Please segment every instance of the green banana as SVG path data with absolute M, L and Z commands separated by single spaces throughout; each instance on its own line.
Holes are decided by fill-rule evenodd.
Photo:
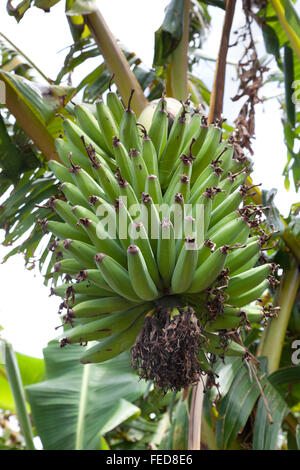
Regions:
M 180 150 L 180 153 L 187 154 L 188 154 L 190 147 L 191 143 L 193 140 L 196 142 L 201 132 L 202 120 L 203 117 L 200 112 L 197 108 L 192 116 L 186 131 L 184 141 Z
M 83 105 L 75 105 L 75 111 L 78 122 L 81 128 L 90 138 L 93 142 L 97 144 L 102 151 L 100 155 L 103 155 L 103 150 L 107 155 L 107 159 L 110 153 L 110 149 L 107 145 L 103 134 L 100 129 L 98 122 L 94 115 Z
M 111 113 L 112 114 L 117 125 L 119 128 L 125 109 L 121 101 L 117 95 L 116 93 L 109 91 L 107 94 L 106 99 L 106 103 Z
M 78 283 L 74 284 L 70 283 L 66 283 L 56 287 L 52 288 L 52 293 L 60 297 L 65 298 L 66 296 L 70 296 L 78 294 L 82 294 L 90 296 L 102 297 L 111 296 L 110 292 L 95 285 L 90 283 L 89 281 L 85 281 Z
M 103 227 L 102 223 L 99 221 L 97 223 L 87 218 L 80 218 L 78 222 L 83 226 L 94 247 L 104 253 L 114 258 L 119 263 L 124 266 L 126 266 L 127 262 L 125 254 L 121 247 L 116 240 L 112 239 Z
M 116 212 L 114 206 L 113 206 L 105 200 L 102 198 L 94 195 L 89 197 L 89 204 L 92 209 L 99 219 L 102 220 L 102 218 L 106 218 L 110 221 L 115 221 L 116 216 Z
M 234 148 L 230 141 L 230 137 L 229 140 L 221 143 L 217 149 L 216 152 L 218 155 L 222 153 L 221 159 L 221 163 L 220 164 L 223 171 L 223 174 L 226 175 L 231 165 L 233 154 L 234 156 Z
M 118 125 L 117 124 L 109 108 L 102 99 L 96 100 L 96 106 L 98 122 L 100 128 L 103 136 L 105 140 L 106 145 L 112 155 L 113 153 L 113 141 L 114 137 L 118 137 L 119 133 Z
M 76 280 L 79 282 L 86 280 L 97 286 L 101 289 L 107 291 L 114 294 L 114 290 L 109 286 L 101 273 L 98 269 L 89 269 L 87 270 L 80 270 L 76 275 Z
M 183 199 L 183 201 L 187 203 L 189 201 L 190 189 L 190 180 L 188 176 L 184 175 L 180 175 L 177 183 L 174 188 L 173 193 L 167 195 L 167 192 L 165 197 L 169 196 L 169 199 L 163 201 L 167 204 L 172 205 L 175 201 L 177 199 L 175 199 L 178 194 L 180 194 Z
M 105 314 L 119 312 L 130 307 L 134 306 L 134 302 L 128 300 L 119 296 L 115 296 L 113 297 L 107 297 L 89 300 L 87 300 L 76 305 L 72 309 L 72 313 L 75 318 L 89 317 L 93 317 Z
M 84 197 L 88 200 L 90 196 L 94 195 L 99 197 L 103 197 L 104 193 L 96 181 L 84 170 L 78 166 L 74 166 L 71 161 L 71 174 L 73 178 L 73 181 L 78 188 L 81 192 Z
M 64 222 L 66 222 L 70 227 L 74 228 L 78 228 L 78 230 L 82 233 L 84 233 L 84 230 L 77 226 L 77 220 L 75 216 L 72 211 L 72 207 L 66 202 L 62 200 L 58 199 L 52 199 L 51 202 L 51 206 Z
M 223 219 L 217 223 L 218 224 L 212 225 L 210 223 L 209 229 L 207 233 L 207 237 L 210 238 L 217 234 L 221 230 L 228 224 L 233 221 L 236 220 L 240 219 L 240 216 L 237 211 L 233 211 L 233 212 L 224 217 L 224 219 Z M 215 198 L 217 196 L 216 194 Z
M 86 171 L 90 174 L 92 174 L 92 171 L 89 159 L 88 159 L 86 153 L 85 155 L 76 147 L 71 143 L 62 139 L 63 138 L 57 138 L 55 141 L 55 146 L 59 155 L 60 159 L 67 168 L 70 164 L 69 159 L 70 152 L 72 155 L 72 160 L 75 165 L 79 165 Z
M 180 111 L 175 120 L 173 124 L 166 144 L 163 152 L 159 161 L 159 165 L 160 181 L 162 188 L 165 188 L 166 184 L 175 162 L 178 156 L 185 134 L 187 125 L 187 121 L 185 116 L 186 112 L 185 108 L 183 107 L 182 111 Z
M 199 133 L 197 137 L 195 138 L 195 142 L 193 146 L 193 150 L 195 155 L 197 155 L 202 147 L 205 140 L 208 132 L 207 120 L 203 115 L 201 119 L 201 124 L 199 128 Z
M 82 242 L 75 240 L 69 239 L 65 239 L 62 246 L 65 251 L 70 253 L 75 259 L 81 263 L 84 269 L 89 268 L 94 268 L 95 266 L 94 261 L 94 257 L 97 253 L 97 251 L 92 245 Z
M 227 178 L 222 180 L 219 185 L 219 189 L 221 190 L 214 200 L 213 206 L 213 210 L 217 208 L 222 202 L 240 186 L 245 183 L 246 175 L 244 170 L 241 171 L 243 172 L 237 173 L 238 174 L 228 176 Z
M 139 297 L 144 300 L 152 300 L 160 296 L 157 288 L 149 273 L 146 263 L 142 254 L 139 248 L 135 245 L 130 245 L 127 251 L 128 259 L 128 270 L 133 289 L 138 296 Z
M 53 268 L 55 273 L 71 274 L 75 275 L 81 268 L 82 264 L 78 261 L 73 259 L 64 259 L 54 264 Z
M 132 163 L 133 177 L 133 184 L 137 193 L 138 197 L 141 197 L 141 193 L 145 191 L 146 182 L 148 177 L 148 172 L 147 167 L 144 161 L 141 153 L 135 148 L 131 148 L 129 154 Z
M 113 258 L 102 253 L 98 253 L 95 257 L 95 262 L 97 266 L 103 277 L 107 283 L 117 294 L 130 300 L 134 302 L 140 302 L 140 298 L 136 294 L 132 287 L 130 278 L 127 270 L 114 259 Z
M 192 283 L 197 264 L 198 255 L 198 251 L 195 243 L 195 239 L 187 237 L 183 246 L 181 250 L 178 258 L 173 272 L 171 284 L 172 292 L 176 294 L 181 293 L 187 291 Z
M 232 275 L 236 275 L 249 270 L 253 268 L 257 263 L 260 257 L 261 257 L 261 253 L 259 252 L 256 254 L 251 258 L 242 266 L 238 269 L 234 271 L 230 271 Z
M 238 297 L 230 296 L 229 299 L 231 305 L 235 305 L 239 307 L 242 307 L 258 299 L 264 292 L 269 286 L 269 280 L 265 280 L 252 289 L 244 293 L 237 296 Z
M 258 306 L 247 306 L 246 308 L 240 309 L 239 308 L 225 307 L 223 315 L 218 317 L 205 325 L 206 330 L 211 332 L 219 330 L 229 330 L 237 328 L 241 325 L 245 325 L 249 326 L 254 323 L 260 323 L 263 318 L 263 311 L 262 307 Z
M 213 210 L 211 216 L 211 224 L 213 225 L 220 221 L 221 219 L 235 210 L 237 210 L 242 201 L 243 201 L 244 193 L 242 190 L 239 189 L 227 197 L 224 201 Z
M 102 194 L 96 191 L 91 194 L 105 198 L 110 202 L 114 202 L 114 199 L 118 198 L 120 194 L 119 186 L 116 177 L 109 168 L 102 164 L 96 164 L 94 167 L 94 174 L 99 184 L 99 189 L 100 187 L 103 189 Z M 95 183 L 95 189 L 97 184 Z
M 95 154 L 95 158 L 101 162 L 101 163 L 109 165 L 114 166 L 110 158 L 105 151 L 101 148 L 79 127 L 69 119 L 65 119 L 63 122 L 64 131 L 70 142 L 84 155 L 88 155 L 88 149 L 90 146 Z
M 270 264 L 266 264 L 259 266 L 243 272 L 232 277 L 230 279 L 226 292 L 229 296 L 234 297 L 242 295 L 252 289 L 263 281 L 272 271 L 273 266 Z
M 193 208 L 193 215 L 195 219 L 198 219 L 203 214 L 203 221 L 202 219 L 203 225 L 202 230 L 203 238 L 206 233 L 207 233 L 211 218 L 212 208 L 212 200 L 215 194 L 215 188 L 207 188 L 207 189 L 199 198 L 196 202 L 195 206 Z M 198 214 L 197 212 L 197 208 L 201 209 L 198 209 Z M 200 210 L 202 214 L 199 211 Z
M 142 314 L 125 330 L 121 332 L 106 338 L 98 344 L 89 349 L 88 348 L 79 360 L 84 364 L 104 362 L 117 356 L 123 352 L 131 348 L 134 344 L 137 336 L 144 322 L 144 314 Z
M 128 153 L 125 147 L 116 136 L 113 141 L 113 146 L 115 159 L 118 166 L 120 170 L 122 177 L 126 179 L 132 186 L 134 175 L 133 170 L 132 159 L 130 158 Z
M 230 273 L 234 273 L 241 268 L 251 259 L 255 256 L 259 254 L 260 248 L 259 241 L 257 237 L 253 237 L 249 239 L 249 242 L 246 247 L 243 247 L 239 249 L 234 251 L 228 255 L 226 262 L 226 267 L 230 268 Z
M 197 183 L 197 180 L 196 182 L 193 186 L 191 190 L 191 196 L 189 202 L 192 204 L 196 203 L 200 196 L 205 192 L 206 188 L 213 187 L 218 187 L 220 179 L 220 173 L 218 168 L 212 168 L 212 170 L 209 176 L 202 182 Z
M 195 272 L 190 286 L 187 291 L 189 293 L 195 293 L 200 292 L 209 287 L 216 279 L 224 267 L 228 251 L 227 246 L 219 248 L 213 253 L 197 268 Z
M 143 135 L 142 148 L 142 157 L 144 162 L 145 162 L 147 169 L 147 173 L 156 175 L 157 177 L 159 176 L 158 167 L 158 156 L 154 145 L 153 142 L 146 133 Z
M 163 281 L 165 287 L 168 287 L 170 284 L 173 272 L 175 267 L 176 257 L 176 248 L 174 234 L 174 229 L 171 221 L 167 219 L 163 219 L 161 223 L 160 236 L 158 240 L 157 253 L 157 262 L 159 271 Z
M 199 176 L 207 166 L 210 164 L 214 157 L 221 137 L 221 130 L 217 125 L 211 124 L 208 129 L 206 137 L 200 150 L 197 155 L 193 166 L 192 183 L 194 183 Z
M 130 99 L 129 97 L 128 105 L 123 115 L 120 125 L 119 132 L 119 136 L 120 140 L 124 145 L 128 152 L 132 149 L 137 149 L 135 150 L 141 151 L 142 149 L 141 140 L 140 136 L 138 132 L 136 118 L 134 111 L 130 108 L 132 97 L 133 99 L 134 90 L 131 90 Z
M 65 166 L 54 160 L 49 160 L 48 165 L 50 169 L 58 180 L 62 183 L 68 182 L 69 183 L 73 183 L 73 180 L 71 175 L 67 168 Z
M 87 199 L 83 196 L 81 191 L 76 187 L 72 181 L 72 183 L 64 182 L 60 187 L 62 191 L 66 198 L 70 201 L 72 205 L 80 205 L 89 208 L 89 204 Z
M 99 221 L 98 217 L 90 210 L 83 206 L 78 205 L 74 205 L 71 210 L 72 213 L 75 218 L 77 227 L 81 225 L 78 223 L 78 219 L 83 218 L 88 218 L 95 222 L 96 223 L 100 222 Z
M 238 243 L 245 243 L 246 240 L 249 234 L 249 228 L 247 224 L 239 217 L 234 219 L 227 222 L 222 229 L 214 233 L 209 233 L 207 234 L 209 237 L 199 249 L 198 260 L 198 267 L 210 256 L 212 248 L 218 248 L 224 245 L 230 245 L 239 238 L 245 240 Z
M 129 232 L 130 240 L 132 245 L 136 245 L 140 250 L 150 275 L 156 286 L 159 288 L 161 287 L 161 282 L 156 262 L 147 233 L 144 226 L 142 222 L 134 223 L 130 226 Z
M 167 189 L 165 192 L 163 199 L 165 203 L 170 204 L 170 200 L 172 202 L 176 193 L 181 192 L 180 182 L 182 178 L 189 181 L 192 173 L 193 156 L 192 158 L 191 152 L 188 156 L 183 153 L 180 157 L 180 163 L 176 171 L 175 171 Z
M 146 180 L 145 188 L 145 192 L 149 194 L 152 199 L 153 203 L 158 205 L 162 204 L 162 200 L 163 200 L 162 196 L 162 192 L 158 177 L 155 175 L 149 175 Z
M 166 101 L 163 95 L 158 104 L 154 113 L 151 125 L 149 131 L 149 137 L 153 143 L 156 153 L 159 160 L 165 147 L 167 142 L 168 126 L 168 116 L 165 108 L 166 106 Z M 158 175 L 155 171 L 153 174 Z M 149 169 L 150 175 L 152 173 Z
M 99 340 L 121 332 L 127 328 L 138 318 L 142 315 L 145 315 L 151 308 L 151 304 L 144 303 L 141 305 L 136 306 L 124 311 L 107 315 L 101 318 L 82 325 L 78 325 L 67 332 L 67 337 L 65 342 L 69 344 L 80 343 L 91 341 Z
M 44 224 L 45 229 L 53 234 L 60 239 L 64 239 L 68 237 L 72 237 L 75 241 L 76 240 L 84 242 L 89 243 L 89 238 L 83 233 L 75 228 L 70 227 L 70 225 L 66 223 L 62 222 L 47 220 Z
M 229 245 L 236 241 L 236 243 L 244 244 L 249 236 L 250 229 L 246 222 L 240 218 L 232 220 L 225 225 L 222 231 L 215 234 L 211 236 L 212 242 L 216 244 L 217 247 L 221 246 L 225 244 Z

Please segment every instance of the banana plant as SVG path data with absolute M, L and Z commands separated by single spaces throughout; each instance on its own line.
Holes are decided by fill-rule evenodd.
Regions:
M 50 343 L 45 352 L 46 380 L 26 388 L 35 428 L 46 449 L 145 449 L 242 449 L 277 449 L 280 430 L 287 431 L 286 446 L 297 447 L 297 392 L 300 380 L 298 367 L 290 365 L 287 360 L 289 337 L 297 320 L 300 252 L 298 209 L 294 209 L 285 221 L 271 202 L 273 196 L 254 187 L 246 173 L 250 164 L 243 154 L 242 145 L 251 150 L 253 131 L 253 108 L 242 122 L 249 132 L 248 136 L 239 135 L 234 147 L 228 134 L 234 129 L 222 123 L 227 51 L 236 2 L 170 1 L 161 27 L 155 34 L 154 68 L 146 71 L 136 56 L 119 46 L 94 1 L 66 0 L 66 12 L 74 43 L 54 84 L 38 70 L 47 83 L 41 86 L 27 75 L 35 65 L 9 42 L 11 49 L 3 55 L 1 77 L 7 88 L 7 109 L 16 120 L 13 128 L 5 112 L 0 125 L 3 158 L 0 173 L 2 193 L 13 186 L 11 195 L 4 203 L 0 221 L 6 232 L 5 244 L 14 243 L 30 229 L 30 236 L 8 256 L 22 250 L 29 262 L 38 250 L 41 241 L 47 235 L 52 255 L 49 262 L 48 249 L 41 252 L 39 261 L 47 280 L 53 279 L 53 293 L 63 298 L 60 311 L 64 325 L 60 349 L 57 342 Z M 113 202 L 131 224 L 131 217 L 118 199 L 124 195 L 136 203 L 141 192 L 144 208 L 160 202 L 181 204 L 183 200 L 199 201 L 206 209 L 189 220 L 201 218 L 204 228 L 198 260 L 190 246 L 195 245 L 194 232 L 183 240 L 150 240 L 146 237 L 100 238 L 97 229 L 99 206 L 110 209 Z M 258 12 L 244 1 L 245 18 L 251 35 L 250 16 L 262 27 L 267 52 L 275 56 L 285 80 L 286 136 L 290 157 L 286 173 L 292 168 L 296 185 L 298 180 L 298 157 L 293 149 L 297 137 L 297 115 L 290 92 L 292 80 L 297 78 L 299 61 L 297 35 L 299 20 L 290 2 L 271 2 Z M 211 93 L 193 72 L 200 56 L 188 53 L 190 44 L 198 48 L 211 17 L 207 4 L 224 10 L 224 24 Z M 207 376 L 204 381 L 196 368 L 186 371 L 180 350 L 175 358 L 188 380 L 178 383 L 178 375 L 161 366 L 160 345 L 172 346 L 171 331 L 176 328 L 189 336 L 187 348 L 194 355 L 195 338 L 202 338 L 200 354 L 193 364 L 199 361 Z M 89 57 L 99 56 L 102 63 L 75 88 L 60 86 L 61 79 Z M 36 6 L 47 11 L 58 1 L 37 1 L 14 6 L 7 2 L 8 12 L 19 21 L 29 7 Z M 116 378 L 131 384 L 121 393 L 118 387 L 109 405 L 88 398 L 113 386 Z M 167 293 L 175 294 L 179 303 L 162 305 L 161 315 L 156 303 Z M 127 350 L 132 347 L 132 363 L 142 378 L 148 380 L 148 389 L 129 368 Z M 73 419 L 55 435 L 51 430 L 71 414 Z M 251 98 L 249 83 L 240 75 L 242 92 Z M 160 233 L 172 229 L 174 220 L 163 220 Z M 72 100 L 82 90 L 87 108 Z M 296 388 L 288 399 L 283 395 L 292 381 Z M 217 318 L 214 312 L 224 308 L 223 293 L 227 299 L 223 317 Z M 175 112 L 166 104 L 170 97 L 178 101 Z M 209 104 L 208 121 L 202 114 L 201 105 Z M 224 362 L 214 359 L 227 355 L 241 356 Z M 31 154 L 24 159 L 24 146 L 30 141 Z M 21 142 L 15 138 L 18 126 L 26 139 Z M 284 274 L 277 276 L 273 268 L 279 262 Z M 67 399 L 70 383 L 74 392 L 70 404 Z M 57 389 L 62 399 L 60 413 L 57 408 Z M 143 223 L 132 225 L 144 234 Z M 87 341 L 97 341 L 90 347 L 79 346 Z M 119 96 L 110 90 L 114 80 Z M 174 389 L 162 396 L 159 389 Z M 96 98 L 108 90 L 106 100 Z M 149 332 L 157 338 L 157 342 L 149 341 Z M 167 342 L 160 331 L 169 331 Z M 47 407 L 53 407 L 53 415 L 49 418 Z M 259 258 L 261 250 L 264 254 L 265 266 Z M 101 385 L 93 377 L 105 377 Z M 278 246 L 267 243 L 277 238 Z M 23 60 L 14 68 L 16 57 Z M 251 42 L 252 60 L 256 53 Z M 252 305 L 259 296 L 261 304 Z M 262 316 L 266 327 L 262 334 Z M 236 125 L 241 123 L 242 110 Z

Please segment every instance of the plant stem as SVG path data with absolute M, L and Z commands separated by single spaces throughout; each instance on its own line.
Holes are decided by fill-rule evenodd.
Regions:
M 225 81 L 226 61 L 229 43 L 229 38 L 234 14 L 235 8 L 236 0 L 227 0 L 226 5 L 226 10 L 222 34 L 216 66 L 213 89 L 211 95 L 209 116 L 208 117 L 208 123 L 211 124 L 214 119 L 222 117 L 221 116 L 223 108 L 224 90 Z
M 168 76 L 170 84 L 167 83 L 167 90 L 171 90 L 171 96 L 179 100 L 186 101 L 188 94 L 188 81 L 187 77 L 188 69 L 188 56 L 189 34 L 190 10 L 191 3 L 190 0 L 184 0 L 184 9 L 183 30 L 181 39 L 177 47 L 173 53 L 171 62 L 170 67 L 170 72 Z
M 33 441 L 33 434 L 29 416 L 27 411 L 25 395 L 21 377 L 16 357 L 11 345 L 4 341 L 2 344 L 4 345 L 4 359 L 6 372 L 9 385 L 13 396 L 17 414 L 18 419 L 22 433 L 24 437 L 27 450 L 36 450 Z
M 256 355 L 268 358 L 269 374 L 277 370 L 279 366 L 285 336 L 290 316 L 295 300 L 300 280 L 299 269 L 296 260 L 293 258 L 289 269 L 283 278 L 280 292 L 278 298 L 278 304 L 280 307 L 280 311 L 277 318 L 270 319 L 268 325 L 265 330 Z
M 143 109 L 147 106 L 148 102 L 139 83 L 129 65 L 124 54 L 110 30 L 99 10 L 84 16 L 86 22 L 96 42 L 100 49 L 106 64 L 111 73 L 115 75 L 114 78 L 120 94 L 125 105 L 127 104 L 130 96 L 131 90 L 134 89 L 135 93 L 132 102 L 132 108 L 138 116 Z
M 285 11 L 283 6 L 280 0 L 270 0 L 272 5 L 281 24 L 299 60 L 300 60 L 300 39 L 285 17 Z M 292 4 L 290 4 L 290 8 L 294 9 L 293 8 Z
M 192 398 L 190 412 L 189 430 L 188 445 L 188 450 L 200 450 L 201 446 L 201 431 L 202 413 L 204 394 L 204 389 L 205 385 L 204 381 L 200 380 L 197 384 L 193 386 L 192 391 Z

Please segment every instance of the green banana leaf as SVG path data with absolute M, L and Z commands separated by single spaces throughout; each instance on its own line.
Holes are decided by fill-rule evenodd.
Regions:
M 40 227 L 35 225 L 38 219 L 49 216 L 49 211 L 40 208 L 36 208 L 36 204 L 40 205 L 52 195 L 58 194 L 54 178 L 47 174 L 47 168 L 44 164 L 44 160 L 58 157 L 54 143 L 54 139 L 63 132 L 61 117 L 56 115 L 58 113 L 70 118 L 71 107 L 68 103 L 74 93 L 74 89 L 70 87 L 39 84 L 4 70 L 0 70 L 0 79 L 5 82 L 7 99 L 6 105 L 17 122 L 13 125 L 5 118 L 0 118 L 0 150 L 1 154 L 0 163 L 1 170 L 0 177 L 0 195 L 11 187 L 12 191 L 2 202 L 0 214 L 0 227 L 6 230 L 4 245 L 12 244 L 17 242 L 25 233 L 29 232 L 29 238 L 23 238 L 21 245 L 15 247 L 7 254 L 6 259 L 16 253 L 21 252 L 25 254 L 26 264 L 32 258 L 44 234 Z M 43 254 L 40 259 L 44 259 Z
M 1 70 L 0 75 L 1 79 L 5 82 L 6 86 L 12 89 L 15 94 L 24 101 L 31 112 L 42 122 L 48 125 L 53 118 L 55 118 L 56 114 L 63 110 L 65 106 L 71 98 L 75 89 L 72 87 L 44 84 L 40 84 L 26 79 L 25 78 L 12 73 Z
M 254 428 L 253 439 L 253 450 L 275 450 L 277 442 L 278 434 L 280 430 L 282 422 L 288 413 L 289 409 L 285 401 L 276 389 L 268 382 L 264 390 L 264 394 L 270 409 L 270 413 L 273 420 L 272 424 L 269 422 L 265 406 L 261 397 L 258 403 Z
M 268 379 L 269 383 L 264 390 L 270 409 L 270 410 L 274 423 L 270 424 L 267 418 L 266 411 L 261 398 L 259 401 L 256 415 L 253 440 L 253 448 L 256 450 L 272 450 L 276 448 L 277 437 L 283 420 L 290 411 L 286 399 L 287 394 L 292 395 L 295 387 L 299 388 L 300 380 L 300 366 L 292 366 L 288 367 L 282 368 L 269 375 Z M 296 433 L 296 440 L 297 438 L 297 431 Z
M 178 46 L 182 36 L 184 24 L 184 2 L 181 0 L 171 0 L 165 11 L 165 16 L 162 24 L 159 29 L 155 32 L 155 41 L 153 65 L 156 66 L 163 66 L 170 61 L 170 56 Z M 195 0 L 191 2 L 190 17 L 189 38 L 195 46 L 196 50 L 199 46 L 199 36 L 202 36 L 206 27 L 210 21 L 210 17 L 206 4 Z M 223 2 L 218 2 L 219 6 Z
M 285 227 L 281 219 L 279 211 L 273 202 L 277 192 L 277 189 L 274 188 L 270 190 L 262 190 L 262 205 L 268 208 L 264 210 L 264 213 L 268 222 L 269 226 L 274 226 L 274 230 L 277 230 L 281 234 L 285 231 Z
M 285 367 L 269 375 L 266 372 L 267 365 L 265 358 L 260 358 L 261 368 L 258 372 L 258 376 L 274 424 L 270 423 L 265 405 L 254 377 L 249 375 L 249 371 L 240 358 L 226 358 L 224 364 L 219 363 L 215 369 L 219 376 L 220 392 L 222 397 L 218 409 L 219 416 L 216 426 L 216 436 L 218 449 L 227 449 L 231 447 L 239 431 L 243 429 L 258 400 L 253 431 L 253 450 L 275 450 L 279 433 L 284 419 L 290 411 L 289 404 L 286 398 L 288 390 L 293 395 L 292 387 L 298 390 L 300 380 L 300 366 Z
M 285 399 L 286 402 L 289 407 L 299 406 L 300 398 L 300 366 L 291 366 L 283 367 L 273 373 L 269 376 L 269 380 L 271 383 Z M 285 351 L 290 353 L 291 349 L 292 349 L 290 344 L 288 344 L 288 351 Z
M 44 379 L 45 366 L 44 368 L 44 361 L 45 360 L 25 355 L 18 353 L 16 353 L 17 360 L 23 384 L 25 388 L 25 386 L 37 383 Z M 15 406 L 10 388 L 8 382 L 4 364 L 1 364 L 1 357 L 0 360 L 0 408 L 5 410 L 9 410 L 15 412 Z
M 46 370 L 46 380 L 26 388 L 37 433 L 42 441 L 44 449 L 54 450 L 94 449 L 99 446 L 100 437 L 117 426 L 124 421 L 139 414 L 140 409 L 132 403 L 146 391 L 146 384 L 138 379 L 130 367 L 128 353 L 125 353 L 114 359 L 100 364 L 92 364 L 84 366 L 78 361 L 83 351 L 81 346 L 75 345 L 68 345 L 63 351 L 59 346 L 58 342 L 52 341 L 44 351 Z
M 156 65 L 164 65 L 167 61 L 169 56 L 177 46 L 180 40 L 182 35 L 184 11 L 184 3 L 180 0 L 172 0 L 166 8 L 166 12 L 164 20 L 161 26 L 155 33 L 155 50 L 153 63 Z
M 211 6 L 214 6 L 224 10 L 226 10 L 226 4 L 225 0 L 202 0 L 201 3 Z
M 172 422 L 166 442 L 160 448 L 164 449 L 177 450 L 183 450 L 188 449 L 189 421 L 189 417 L 188 406 L 187 400 L 182 401 L 181 397 L 176 404 L 174 410 Z
M 240 366 L 236 373 L 228 391 L 222 398 L 218 407 L 219 416 L 216 425 L 216 439 L 219 449 L 228 449 L 233 442 L 239 432 L 245 425 L 260 394 L 260 391 L 254 378 L 249 376 L 249 371 L 245 364 L 240 360 Z M 267 380 L 266 372 L 263 369 L 257 372 L 262 387 L 266 386 Z
M 297 149 L 299 142 L 298 140 L 297 127 L 294 131 L 294 125 L 300 120 L 295 115 L 295 101 L 299 93 L 300 68 L 299 51 L 289 49 L 293 46 L 289 40 L 285 30 L 277 16 L 271 2 L 267 2 L 266 7 L 261 9 L 258 13 L 262 20 L 262 29 L 266 50 L 276 58 L 278 66 L 282 73 L 277 81 L 284 81 L 285 87 L 286 115 L 284 125 L 285 142 L 287 147 L 287 162 L 284 169 L 285 183 L 286 188 L 289 189 L 290 183 L 290 173 L 292 173 L 296 191 L 298 187 L 297 183 L 300 177 L 300 167 L 298 154 L 293 151 L 294 145 Z M 290 0 L 282 0 L 281 2 L 284 9 L 285 19 L 293 30 L 296 36 L 300 39 L 300 19 Z M 289 51 L 289 60 L 284 60 L 283 48 Z M 282 57 L 279 53 L 282 52 Z

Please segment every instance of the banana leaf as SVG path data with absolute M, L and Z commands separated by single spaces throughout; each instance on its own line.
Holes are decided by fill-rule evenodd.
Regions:
M 260 399 L 258 405 L 255 422 L 253 440 L 253 448 L 256 450 L 272 450 L 276 448 L 277 438 L 282 422 L 290 410 L 286 398 L 288 395 L 293 396 L 294 390 L 295 388 L 299 389 L 300 377 L 300 366 L 290 366 L 278 370 L 269 375 L 268 379 L 269 383 L 265 389 L 265 395 L 270 407 L 270 410 L 274 423 L 270 424 L 267 418 L 266 411 L 261 398 Z M 297 438 L 297 429 L 296 431 L 296 440 Z
M 143 395 L 146 389 L 146 384 L 135 375 L 129 365 L 129 354 L 125 353 L 114 359 L 100 364 L 92 364 L 84 366 L 78 361 L 83 352 L 83 347 L 76 345 L 68 345 L 64 350 L 60 349 L 58 342 L 52 341 L 44 351 L 46 370 L 46 380 L 26 388 L 37 433 L 41 438 L 44 448 L 48 450 L 69 450 L 82 449 L 89 450 L 96 449 L 99 445 L 100 437 L 117 426 L 124 421 L 139 414 L 140 409 L 132 403 L 138 398 Z
M 261 397 L 258 403 L 254 428 L 253 441 L 253 450 L 275 450 L 276 448 L 277 441 L 282 422 L 288 413 L 289 409 L 284 399 L 270 383 L 267 384 L 264 390 L 265 397 L 268 403 L 273 421 L 272 425 L 269 421 L 265 406 Z
M 18 353 L 16 353 L 16 356 L 21 376 L 22 382 L 24 386 L 30 385 L 42 381 L 44 378 L 45 369 L 44 366 L 44 360 L 37 358 Z M 5 365 L 1 361 L 1 356 L 0 359 L 0 408 L 6 410 L 15 411 L 15 406 L 12 394 L 9 385 L 5 369 Z
M 266 7 L 261 9 L 258 13 L 262 21 L 262 29 L 266 50 L 276 58 L 278 66 L 282 73 L 276 80 L 285 82 L 285 99 L 286 103 L 285 107 L 284 126 L 285 141 L 287 148 L 287 162 L 284 169 L 285 183 L 286 188 L 289 189 L 290 181 L 290 173 L 292 173 L 296 190 L 297 191 L 300 174 L 299 155 L 293 151 L 294 146 L 298 146 L 298 141 L 299 137 L 294 127 L 298 120 L 295 114 L 295 106 L 298 100 L 299 91 L 300 75 L 300 19 L 290 0 L 284 0 L 280 1 L 283 12 L 283 17 L 279 18 L 273 6 L 273 2 L 267 2 Z M 289 37 L 283 25 L 284 20 L 289 28 Z M 285 51 L 289 51 L 288 55 L 283 53 L 283 47 Z M 295 37 L 293 43 L 291 41 L 291 35 Z
M 179 450 L 184 450 L 188 448 L 189 421 L 189 414 L 186 400 L 179 399 L 175 407 L 172 423 L 167 439 L 163 446 L 159 447 L 162 449 Z
M 243 362 L 241 363 L 239 368 L 236 373 L 228 391 L 222 398 L 218 407 L 219 416 L 217 420 L 216 429 L 216 439 L 219 449 L 229 449 L 239 431 L 243 429 L 249 417 L 260 394 L 259 388 L 254 378 L 249 376 L 249 371 Z M 263 369 L 258 372 L 258 377 L 263 388 L 267 384 L 267 379 L 266 372 Z
M 280 369 L 268 376 L 266 372 L 266 358 L 260 358 L 261 368 L 258 372 L 258 377 L 260 381 L 273 423 L 270 423 L 265 404 L 255 380 L 239 357 L 225 360 L 223 367 L 219 364 L 216 369 L 219 376 L 218 380 L 222 397 L 218 407 L 219 416 L 217 420 L 216 429 L 217 444 L 219 449 L 226 449 L 230 448 L 238 433 L 243 430 L 251 414 L 255 408 L 255 419 L 253 429 L 253 450 L 275 450 L 279 433 L 283 422 L 290 410 L 288 400 L 286 399 L 288 392 L 293 395 L 293 388 L 297 389 L 300 382 L 300 366 L 293 366 Z
M 8 14 L 14 17 L 15 17 L 16 21 L 19 22 L 30 7 L 33 5 L 47 12 L 51 9 L 50 8 L 60 1 L 61 0 L 25 0 L 21 1 L 21 0 L 18 2 L 17 6 L 14 7 L 12 4 L 12 0 L 7 0 L 7 10 Z

